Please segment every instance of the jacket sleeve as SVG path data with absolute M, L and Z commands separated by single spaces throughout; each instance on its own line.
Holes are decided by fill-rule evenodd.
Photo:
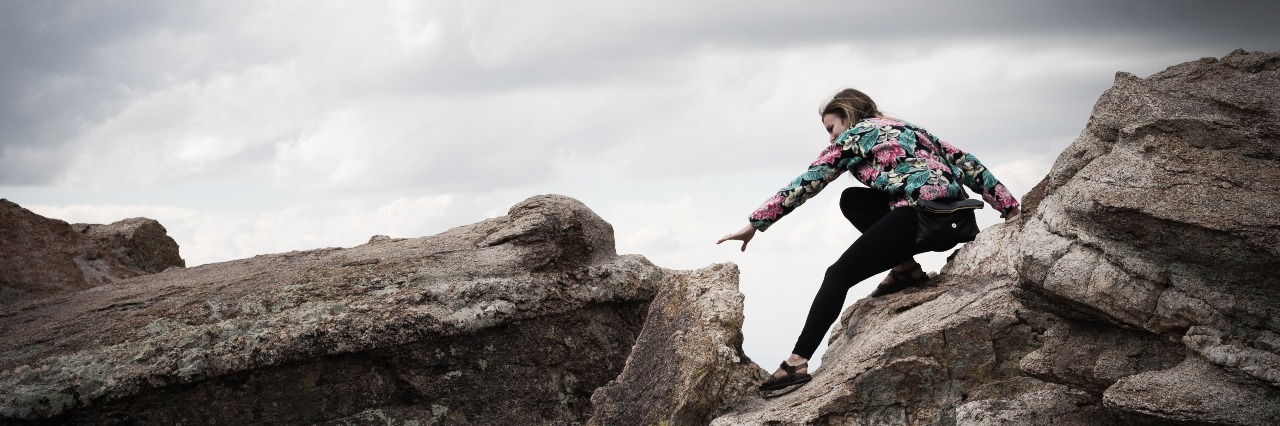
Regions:
M 822 190 L 827 185 L 845 171 L 853 168 L 864 160 L 861 140 L 867 136 L 867 126 L 859 126 L 851 129 L 842 134 L 836 141 L 826 147 L 806 171 L 768 199 L 749 216 L 750 223 L 757 230 L 764 231 L 782 217 L 789 213 Z
M 965 152 L 946 142 L 935 138 L 945 158 L 961 172 L 957 177 L 962 183 L 982 196 L 983 200 L 1001 213 L 1001 218 L 1006 217 L 1010 210 L 1019 206 L 1018 202 L 1003 184 L 999 182 L 983 164 L 972 154 Z

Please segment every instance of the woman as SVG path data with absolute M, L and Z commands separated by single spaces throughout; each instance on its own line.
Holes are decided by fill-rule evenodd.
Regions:
M 756 231 L 763 231 L 817 193 L 846 170 L 869 188 L 851 187 L 842 192 L 840 203 L 842 213 L 862 234 L 826 272 L 792 354 L 760 388 L 766 392 L 808 383 L 807 362 L 838 315 L 848 291 L 854 284 L 886 270 L 891 271 L 879 290 L 895 290 L 927 281 L 928 277 L 913 257 L 928 250 L 916 246 L 917 218 L 915 204 L 922 200 L 962 200 L 968 198 L 960 183 L 976 191 L 1008 221 L 1019 214 L 1019 204 L 1009 192 L 976 158 L 937 138 L 918 126 L 896 119 L 885 118 L 866 94 L 854 89 L 839 91 L 820 111 L 823 123 L 830 136 L 830 143 L 806 172 L 775 194 L 749 216 L 749 225 L 717 241 L 740 240 L 743 252 Z

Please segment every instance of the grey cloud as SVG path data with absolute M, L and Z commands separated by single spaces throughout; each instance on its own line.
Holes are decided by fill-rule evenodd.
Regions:
M 531 58 L 522 65 L 544 61 L 563 64 L 566 59 L 591 61 L 601 57 L 625 67 L 631 57 L 647 59 L 663 55 L 679 54 L 694 49 L 723 47 L 764 50 L 828 43 L 851 43 L 871 49 L 879 42 L 911 41 L 924 50 L 943 43 L 991 40 L 1024 40 L 1047 47 L 1054 44 L 1093 43 L 1099 48 L 1135 46 L 1178 48 L 1196 48 L 1230 46 L 1266 50 L 1273 49 L 1280 31 L 1270 20 L 1280 12 L 1280 4 L 1259 2 L 1145 1 L 1119 1 L 1023 2 L 990 0 L 971 2 L 810 2 L 801 7 L 793 5 L 780 6 L 775 2 L 683 2 L 655 12 L 620 21 L 597 34 L 587 43 L 565 39 L 570 48 L 544 49 L 549 55 Z M 576 21 L 596 18 L 547 9 L 544 14 L 520 18 L 542 21 L 542 30 L 554 33 Z
M 35 2 L 7 1 L 0 5 L 0 69 L 0 184 L 37 184 L 49 182 L 65 168 L 66 144 L 90 126 L 110 117 L 132 98 L 171 83 L 167 78 L 202 78 L 216 68 L 199 62 L 219 60 L 198 55 L 182 55 L 173 51 L 154 51 L 143 48 L 150 40 L 162 40 L 187 31 L 199 32 L 203 26 L 211 24 L 193 4 L 158 1 L 129 1 Z
M 681 2 L 666 6 L 650 5 L 620 14 L 547 8 L 483 25 L 489 11 L 481 10 L 468 25 L 456 7 L 436 12 L 442 30 L 436 49 L 378 70 L 362 70 L 363 63 L 350 63 L 351 72 L 316 77 L 314 98 L 295 101 L 342 107 L 365 97 L 437 98 L 442 102 L 510 91 L 616 85 L 655 88 L 679 82 L 689 59 L 706 50 L 745 51 L 767 56 L 793 47 L 847 44 L 874 57 L 893 57 L 894 51 L 925 52 L 958 44 L 990 42 L 1019 43 L 1029 50 L 1086 45 L 1105 51 L 1168 49 L 1220 56 L 1235 47 L 1268 50 L 1280 32 L 1268 19 L 1280 13 L 1280 5 L 1249 2 L 1132 1 L 1015 2 L 1010 1 L 861 3 L 833 2 L 781 7 L 775 2 Z M 68 143 L 90 127 L 112 117 L 133 99 L 177 82 L 206 80 L 219 73 L 237 73 L 253 65 L 303 60 L 299 55 L 323 53 L 325 48 L 292 33 L 291 28 L 325 26 L 303 14 L 287 18 L 253 15 L 259 4 L 152 2 L 4 2 L 0 11 L 0 117 L 0 184 L 38 184 L 52 181 L 62 170 Z M 1101 89 L 1091 80 L 1049 82 L 1019 99 L 1057 99 L 1053 106 L 1013 109 L 1008 114 L 1031 119 L 1030 113 L 1062 113 L 1094 99 Z M 604 118 L 567 134 L 568 143 L 589 152 L 603 152 L 593 139 L 627 120 Z M 487 65 L 474 51 L 490 47 L 500 57 L 512 45 L 529 51 L 508 53 L 509 60 Z M 1048 120 L 1038 134 L 1069 132 L 1078 123 Z M 273 141 L 265 141 L 246 152 L 261 153 Z M 223 160 L 253 162 L 246 153 Z M 665 117 L 659 112 L 647 119 L 659 125 Z M 423 172 L 411 179 L 419 181 L 438 175 Z M 507 26 L 522 22 L 521 31 L 506 32 Z M 236 167 L 212 166 L 206 174 Z M 589 25 L 591 19 L 604 19 L 607 25 Z M 459 162 L 431 166 L 444 170 Z M 668 167 L 686 170 L 678 161 Z

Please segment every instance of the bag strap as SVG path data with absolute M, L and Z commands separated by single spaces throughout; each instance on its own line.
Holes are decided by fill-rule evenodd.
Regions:
M 959 210 L 974 209 L 980 209 L 984 207 L 984 203 L 980 200 L 968 199 L 951 201 L 947 200 L 917 200 L 916 206 L 926 211 L 933 213 L 951 213 Z

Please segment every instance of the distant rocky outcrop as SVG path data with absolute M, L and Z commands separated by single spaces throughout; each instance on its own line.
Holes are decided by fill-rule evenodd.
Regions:
M 963 248 L 932 285 L 855 303 L 840 319 L 812 384 L 775 400 L 749 399 L 711 424 L 911 424 L 1017 425 L 1170 424 L 1280 425 L 1280 244 L 1280 53 L 1235 52 L 1220 59 L 1209 58 L 1174 66 L 1145 79 L 1119 72 L 1114 86 L 1102 95 L 1082 135 L 1059 157 L 1048 177 L 1026 196 L 1022 218 L 987 230 Z
M 686 378 L 688 383 L 712 380 L 705 388 L 725 387 L 725 380 L 764 373 L 741 353 L 741 302 L 735 266 L 719 265 L 700 271 L 674 271 L 656 267 L 640 256 L 615 254 L 612 227 L 576 200 L 560 196 L 538 196 L 515 205 L 507 215 L 429 237 L 410 239 L 372 238 L 369 243 L 349 249 L 325 249 L 269 255 L 142 276 L 58 298 L 34 302 L 0 315 L 0 422 L 180 424 L 313 423 L 338 424 L 583 424 L 603 406 L 592 406 L 591 394 L 627 369 L 643 368 L 626 362 L 635 341 L 659 339 L 708 349 L 700 376 Z M 737 396 L 732 392 L 673 402 L 692 407 L 669 414 L 706 422 L 714 409 Z
M 177 244 L 157 221 L 144 218 L 125 219 L 108 225 L 86 224 L 69 224 L 61 220 L 45 218 L 7 200 L 0 199 L 0 256 L 0 309 L 36 299 L 67 294 L 132 277 L 160 272 L 168 268 L 185 266 Z

